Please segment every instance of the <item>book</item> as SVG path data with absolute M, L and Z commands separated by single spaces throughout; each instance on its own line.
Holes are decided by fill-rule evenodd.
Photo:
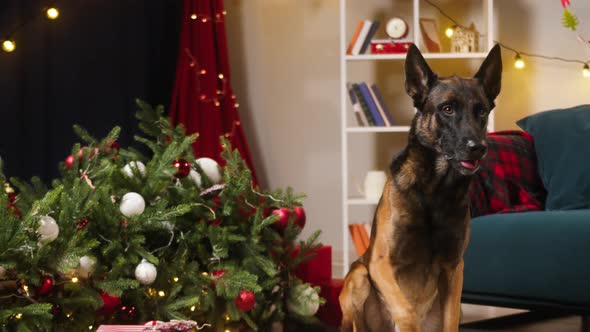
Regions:
M 358 225 L 354 224 L 350 224 L 349 226 L 349 230 L 356 253 L 360 258 L 366 249 L 363 244 L 360 232 L 359 231 Z
M 397 125 L 397 124 L 393 118 L 393 117 L 387 106 L 387 104 L 385 103 L 382 95 L 375 83 L 371 87 L 375 95 L 377 101 L 381 106 L 391 126 L 393 126 Z
M 392 125 L 389 120 L 385 113 L 385 112 L 381 104 L 377 98 L 374 89 L 376 86 L 375 84 L 371 84 L 373 85 L 369 86 L 369 91 L 371 95 L 371 98 L 374 100 L 378 110 L 381 117 L 384 120 L 385 126 L 391 127 Z
M 365 223 L 362 225 L 364 225 L 367 235 L 368 233 L 369 239 L 371 235 L 372 226 L 371 223 Z
M 360 50 L 359 54 L 365 54 L 370 44 L 370 43 L 378 28 L 380 23 L 379 21 L 373 21 L 371 25 L 368 33 L 364 40 Z
M 354 46 L 363 27 L 363 20 L 360 20 L 357 24 L 355 31 L 346 51 L 346 54 L 352 54 L 352 50 Z
M 377 126 L 385 126 L 385 123 L 383 119 L 380 114 L 375 102 L 371 96 L 369 89 L 366 83 L 362 81 L 359 85 L 360 90 L 363 97 L 366 103 L 375 122 L 376 127 Z
M 352 84 L 348 83 L 347 86 L 348 93 L 353 107 L 353 110 L 357 123 L 358 126 L 367 126 L 368 124 L 366 117 L 362 109 L 357 97 L 354 92 L 352 86 Z
M 364 253 L 369 246 L 369 236 L 367 232 L 366 233 L 366 228 L 364 227 L 365 223 L 357 225 L 359 232 L 361 236 L 362 244 L 364 248 L 363 253 Z
M 362 95 L 359 85 L 360 84 L 354 83 L 352 85 L 353 91 L 355 94 L 363 112 L 364 113 L 367 120 L 367 124 L 370 126 L 375 126 L 376 124 L 374 119 L 365 100 Z
M 370 20 L 364 20 L 363 22 L 363 26 L 358 36 L 354 46 L 351 53 L 352 55 L 356 55 L 360 54 L 360 50 L 369 31 L 372 24 Z

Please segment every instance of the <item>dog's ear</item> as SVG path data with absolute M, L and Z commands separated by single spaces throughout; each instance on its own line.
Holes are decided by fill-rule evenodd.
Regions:
M 482 64 L 478 71 L 474 76 L 483 86 L 488 97 L 492 102 L 497 97 L 500 91 L 501 87 L 502 62 L 501 55 L 501 48 L 497 43 L 491 50 Z
M 405 66 L 405 86 L 407 94 L 414 100 L 414 105 L 418 108 L 422 105 L 429 92 L 429 90 L 436 79 L 436 74 L 433 73 L 415 44 L 411 44 L 406 57 Z

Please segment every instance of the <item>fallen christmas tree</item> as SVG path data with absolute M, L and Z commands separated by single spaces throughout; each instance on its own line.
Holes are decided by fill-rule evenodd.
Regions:
M 224 167 L 207 158 L 195 159 L 190 146 L 198 135 L 186 136 L 182 127 L 172 127 L 161 106 L 156 109 L 139 101 L 137 117 L 145 137 L 135 137 L 152 151 L 149 158 L 134 149 L 125 149 L 118 146 L 117 139 L 120 129 L 116 127 L 105 139 L 97 140 L 78 126 L 74 128 L 85 144 L 76 144 L 60 168 L 62 177 L 53 181 L 49 189 L 36 177 L 29 183 L 15 179 L 8 180 L 0 173 L 6 192 L 0 194 L 0 210 L 0 331 L 78 331 L 95 329 L 101 324 L 115 323 L 124 324 L 141 323 L 151 320 L 195 320 L 207 331 L 245 330 L 269 330 L 273 323 L 310 320 L 321 302 L 317 290 L 293 276 L 293 269 L 319 247 L 317 231 L 306 241 L 295 242 L 306 220 L 301 197 L 291 191 L 261 192 L 253 186 L 250 173 L 237 151 L 232 151 L 228 141 L 222 138 Z

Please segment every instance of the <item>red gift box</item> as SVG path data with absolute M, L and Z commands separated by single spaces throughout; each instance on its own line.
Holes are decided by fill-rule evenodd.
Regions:
M 399 40 L 384 39 L 380 40 L 371 40 L 371 54 L 398 54 L 407 53 L 408 50 L 412 42 L 407 40 Z
M 146 326 L 142 325 L 102 325 L 98 328 L 97 332 L 143 332 L 146 328 Z
M 306 282 L 308 282 L 315 285 L 321 282 L 332 280 L 332 255 L 331 246 L 322 246 L 315 251 L 315 256 L 307 261 L 298 265 L 294 270 L 294 274 L 299 278 Z M 297 246 L 292 254 L 296 255 L 299 253 L 299 249 Z
M 342 318 L 342 312 L 340 307 L 338 298 L 343 286 L 344 279 L 332 279 L 332 280 L 320 283 L 319 285 L 321 288 L 320 296 L 326 300 L 325 304 L 321 305 L 316 315 L 316 317 L 329 326 L 334 327 L 340 326 Z

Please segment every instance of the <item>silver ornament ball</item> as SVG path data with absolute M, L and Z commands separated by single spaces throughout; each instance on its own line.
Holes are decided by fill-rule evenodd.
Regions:
M 137 193 L 133 192 L 128 192 L 130 193 L 125 194 L 122 199 L 120 205 L 120 211 L 124 216 L 129 217 L 139 215 L 143 213 L 145 209 L 145 201 L 141 195 Z
M 55 219 L 49 216 L 42 216 L 39 222 L 39 226 L 36 232 L 40 235 L 39 240 L 39 244 L 47 244 L 53 241 L 58 237 L 59 233 L 59 227 L 56 222 Z

